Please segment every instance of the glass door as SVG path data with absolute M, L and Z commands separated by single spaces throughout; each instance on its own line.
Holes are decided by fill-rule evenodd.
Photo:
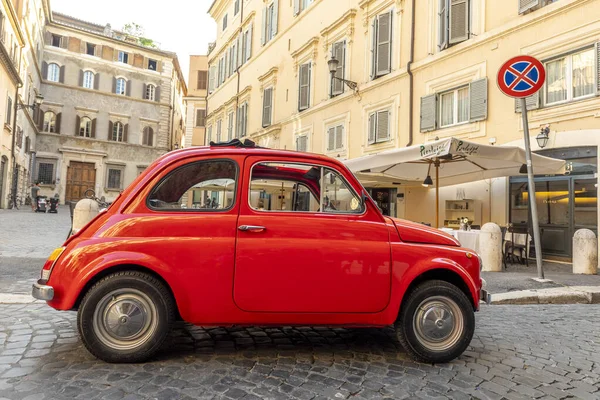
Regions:
M 596 179 L 574 179 L 574 190 L 573 194 L 574 202 L 573 206 L 574 224 L 574 232 L 580 229 L 591 229 L 597 236 L 598 232 L 597 220 L 598 222 L 598 204 L 596 183 Z

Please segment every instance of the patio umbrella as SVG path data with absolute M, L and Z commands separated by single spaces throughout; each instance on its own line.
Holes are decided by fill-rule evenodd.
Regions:
M 485 145 L 454 138 L 445 138 L 425 144 L 391 150 L 345 161 L 349 169 L 362 181 L 393 180 L 427 184 L 436 187 L 436 227 L 439 227 L 439 186 L 447 186 L 493 178 L 526 174 L 526 159 L 525 150 L 516 146 L 499 146 Z M 565 161 L 533 154 L 532 159 L 535 173 L 542 175 L 559 175 L 565 173 Z

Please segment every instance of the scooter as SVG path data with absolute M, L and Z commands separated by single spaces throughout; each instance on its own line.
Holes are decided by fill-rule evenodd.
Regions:
M 36 209 L 35 211 L 38 212 L 46 213 L 47 211 L 47 200 L 46 202 L 47 196 L 38 196 L 37 200 Z
M 46 212 L 51 213 L 57 213 L 57 207 L 59 200 L 57 197 L 53 197 L 49 199 L 49 205 L 50 207 L 48 211 Z

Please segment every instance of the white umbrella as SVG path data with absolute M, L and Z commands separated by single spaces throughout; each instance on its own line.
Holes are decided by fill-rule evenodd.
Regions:
M 492 178 L 511 176 L 526 174 L 526 157 L 524 149 L 514 146 L 499 146 L 485 145 L 454 138 L 446 138 L 425 144 L 396 149 L 345 161 L 349 169 L 356 174 L 357 178 L 362 181 L 386 181 L 393 180 L 400 181 L 421 182 L 436 186 L 436 226 L 439 226 L 439 186 L 446 186 Z M 565 161 L 533 154 L 532 159 L 535 173 L 541 175 L 559 175 L 565 173 Z M 433 171 L 434 179 L 430 178 Z

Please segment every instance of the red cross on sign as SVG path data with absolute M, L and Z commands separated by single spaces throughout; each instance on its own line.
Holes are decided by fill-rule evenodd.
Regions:
M 546 72 L 542 63 L 534 57 L 526 56 L 518 56 L 506 62 L 499 70 L 497 83 L 500 90 L 509 97 L 518 98 L 525 98 L 531 96 L 537 92 L 543 87 L 546 77 Z

